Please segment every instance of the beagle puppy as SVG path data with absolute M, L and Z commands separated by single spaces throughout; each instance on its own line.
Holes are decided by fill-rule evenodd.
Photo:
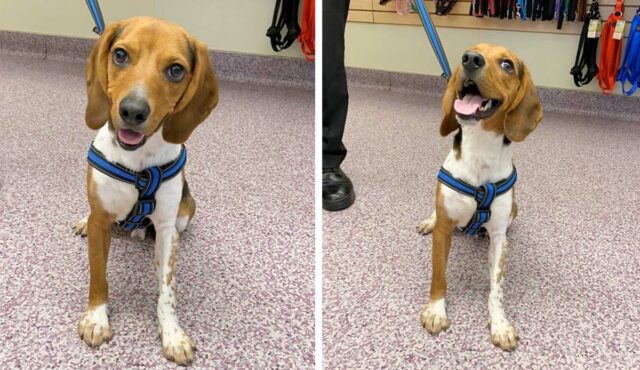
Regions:
M 432 233 L 432 280 L 429 300 L 421 313 L 421 322 L 428 332 L 436 334 L 449 327 L 445 304 L 446 286 L 445 271 L 451 243 L 451 235 L 455 228 L 474 231 L 481 225 L 490 238 L 489 267 L 491 285 L 488 305 L 491 341 L 495 345 L 507 351 L 515 349 L 519 339 L 517 332 L 506 316 L 503 306 L 503 283 L 508 246 L 506 234 L 508 226 L 518 213 L 514 197 L 515 169 L 512 162 L 513 142 L 521 142 L 535 129 L 543 117 L 543 110 L 529 72 L 521 60 L 512 52 L 501 46 L 479 44 L 463 54 L 462 61 L 449 81 L 442 100 L 444 116 L 440 126 L 440 135 L 446 136 L 455 131 L 454 144 L 443 165 L 436 187 L 436 204 L 434 213 L 417 227 L 418 232 L 424 234 Z M 465 184 L 467 189 L 490 189 L 494 184 L 492 199 L 484 211 L 479 212 L 482 196 L 489 192 L 480 191 L 480 198 L 456 190 L 456 184 Z M 488 219 L 474 219 L 477 213 L 483 213 Z M 506 179 L 512 182 L 504 186 Z M 450 182 L 442 181 L 441 175 Z M 503 193 L 498 192 L 502 185 Z
M 90 272 L 90 282 L 87 307 L 77 327 L 80 337 L 91 347 L 99 346 L 112 338 L 107 309 L 108 293 L 106 270 L 113 223 L 125 220 L 139 200 L 142 191 L 133 184 L 125 182 L 91 164 L 91 154 L 99 153 L 101 160 L 136 176 L 151 168 L 164 168 L 183 156 L 183 144 L 198 125 L 204 121 L 218 102 L 218 85 L 206 46 L 177 25 L 162 20 L 144 17 L 136 17 L 109 24 L 95 45 L 88 59 L 86 71 L 88 100 L 85 119 L 88 127 L 98 131 L 90 152 L 87 173 L 87 192 L 90 209 L 90 215 L 75 225 L 75 233 L 88 236 L 88 253 Z M 195 343 L 179 325 L 176 310 L 176 259 L 179 246 L 179 232 L 184 231 L 195 212 L 195 202 L 189 191 L 183 167 L 174 165 L 174 176 L 160 183 L 155 192 L 155 205 L 147 218 L 155 229 L 155 263 L 159 289 L 157 312 L 164 356 L 182 365 L 190 363 L 194 359 Z M 134 228 L 132 235 L 144 239 L 145 228 Z

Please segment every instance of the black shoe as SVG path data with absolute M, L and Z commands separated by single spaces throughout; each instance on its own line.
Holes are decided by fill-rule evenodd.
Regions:
M 322 180 L 323 209 L 329 211 L 337 211 L 345 209 L 352 205 L 355 200 L 355 194 L 351 180 L 347 176 L 340 168 L 331 168 L 329 169 L 323 169 Z

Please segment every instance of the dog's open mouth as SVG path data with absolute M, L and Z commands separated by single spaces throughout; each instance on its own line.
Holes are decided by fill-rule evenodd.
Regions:
M 117 140 L 120 146 L 126 150 L 134 150 L 140 147 L 145 143 L 146 139 L 145 135 L 139 132 L 133 130 L 127 129 L 117 129 Z
M 455 100 L 454 104 L 454 108 L 459 117 L 465 119 L 473 119 L 478 120 L 487 118 L 493 115 L 497 110 L 502 101 L 483 97 L 476 83 L 473 80 L 467 79 L 463 83 L 462 89 L 458 94 L 458 99 Z

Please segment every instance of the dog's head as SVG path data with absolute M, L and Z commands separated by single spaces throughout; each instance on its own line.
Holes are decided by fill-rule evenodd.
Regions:
M 486 44 L 478 44 L 463 54 L 462 61 L 449 80 L 442 102 L 444 116 L 440 128 L 441 135 L 445 136 L 458 129 L 459 125 L 474 124 L 481 124 L 484 129 L 505 135 L 508 140 L 518 142 L 524 140 L 537 126 L 543 116 L 543 111 L 528 69 L 516 55 L 504 47 Z
M 206 45 L 196 39 L 179 26 L 162 20 L 143 17 L 135 17 L 108 25 L 99 39 L 89 57 L 86 70 L 88 99 L 85 118 L 87 126 L 97 130 L 109 121 L 109 128 L 115 132 L 119 146 L 131 151 L 143 145 L 147 138 L 161 129 L 164 140 L 175 144 L 186 141 L 195 127 L 205 120 L 218 101 L 218 86 L 215 74 L 209 58 Z

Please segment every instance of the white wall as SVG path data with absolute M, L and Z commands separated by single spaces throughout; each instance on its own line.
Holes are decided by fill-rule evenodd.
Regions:
M 576 88 L 569 72 L 574 63 L 579 39 L 577 35 L 564 35 L 537 33 L 439 28 L 438 32 L 452 69 L 459 63 L 462 53 L 472 45 L 481 42 L 501 44 L 516 52 L 527 64 L 537 85 L 556 88 L 600 91 L 595 79 L 588 85 L 581 88 Z M 348 66 L 381 70 L 441 76 L 441 70 L 423 28 L 419 26 L 408 26 L 360 23 L 348 23 L 346 33 L 346 62 Z M 616 85 L 616 92 L 620 91 L 620 85 Z
M 276 53 L 271 50 L 269 40 L 265 35 L 267 29 L 270 25 L 276 0 L 247 0 L 241 1 L 219 0 L 101 0 L 100 5 L 106 22 L 138 15 L 154 16 L 178 23 L 207 44 L 209 48 L 215 50 L 264 55 L 275 55 L 291 57 L 303 57 L 297 42 L 284 52 Z M 64 36 L 93 38 L 98 37 L 91 31 L 94 24 L 84 0 L 0 0 L 0 30 L 14 31 Z

